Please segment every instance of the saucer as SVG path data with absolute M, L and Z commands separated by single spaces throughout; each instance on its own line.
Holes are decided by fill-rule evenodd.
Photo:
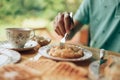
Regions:
M 2 66 L 8 64 L 14 63 L 18 62 L 21 58 L 21 56 L 19 52 L 13 50 L 2 48 L 0 48 L 0 66 Z
M 29 42 L 28 40 L 23 48 L 13 48 L 12 44 L 7 41 L 1 41 L 0 44 L 0 48 L 5 48 L 14 50 L 19 51 L 23 51 L 30 50 L 37 46 L 39 44 L 35 41 L 29 40 Z

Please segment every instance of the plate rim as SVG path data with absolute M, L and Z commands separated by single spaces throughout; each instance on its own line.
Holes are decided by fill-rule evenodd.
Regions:
M 35 45 L 31 47 L 19 48 L 13 48 L 1 47 L 1 45 L 8 44 L 10 44 L 8 40 L 4 40 L 6 41 L 0 41 L 0 48 L 4 48 L 17 51 L 25 51 L 30 50 L 37 46 L 39 44 L 37 42 L 33 40 L 29 40 L 29 41 L 33 41 L 36 42 L 36 45 Z M 26 44 L 28 42 L 27 40 Z
M 0 48 L 0 53 L 9 57 L 9 58 L 13 60 L 9 61 L 11 62 L 7 64 L 16 63 L 21 60 L 21 54 L 18 52 L 17 51 L 5 48 Z M 18 57 L 12 58 L 14 57 L 14 54 L 18 55 L 16 56 Z M 10 55 L 11 52 L 11 55 L 13 55 L 13 56 L 11 56 Z M 16 60 L 14 59 L 17 58 Z M 8 53 L 9 51 L 9 54 Z M 8 55 L 7 55 L 7 54 L 8 54 Z
M 47 52 L 50 48 L 51 47 L 54 45 L 47 45 L 42 47 L 38 50 L 38 53 L 42 55 L 44 57 L 55 60 L 64 61 L 82 61 L 90 59 L 93 55 L 91 51 L 84 48 L 82 48 L 84 52 L 86 51 L 89 52 L 89 56 L 90 57 L 84 58 L 85 56 L 78 58 L 67 59 L 63 58 L 55 57 L 48 55 Z M 88 53 L 84 53 L 84 55 L 87 55 Z M 76 46 L 80 47 L 81 46 L 75 45 Z M 46 56 L 47 53 L 48 56 Z M 72 45 L 74 44 L 69 44 Z

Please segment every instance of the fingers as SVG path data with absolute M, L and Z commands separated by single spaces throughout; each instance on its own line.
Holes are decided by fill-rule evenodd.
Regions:
M 68 13 L 65 13 L 64 18 L 65 29 L 67 33 L 69 33 L 71 25 L 71 21 L 70 17 Z
M 60 13 L 55 17 L 54 24 L 55 32 L 59 35 L 64 36 L 64 35 L 66 32 L 69 33 L 71 29 L 72 29 L 74 25 L 73 26 L 73 21 L 69 14 L 70 13 L 64 12 L 66 13 Z
M 56 17 L 54 23 L 55 32 L 59 35 L 64 36 L 65 32 L 64 21 L 63 22 L 64 16 L 64 14 L 63 13 L 59 13 Z
M 63 15 L 62 13 L 58 15 L 58 27 L 62 36 L 64 36 L 65 32 L 66 34 L 64 23 L 64 13 Z
M 58 20 L 58 16 L 56 16 L 54 21 L 53 24 L 55 31 L 59 36 L 60 34 L 58 26 L 59 27 L 57 24 Z
M 54 23 L 55 32 L 59 35 L 64 36 L 65 32 L 64 24 L 63 20 L 64 18 L 64 14 L 63 13 L 59 13 L 55 18 Z

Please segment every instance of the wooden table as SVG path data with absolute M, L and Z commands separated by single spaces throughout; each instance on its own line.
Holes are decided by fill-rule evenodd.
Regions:
M 88 68 L 90 63 L 91 63 L 96 60 L 99 60 L 99 57 L 100 49 L 88 47 L 87 46 L 79 45 L 80 46 L 89 50 L 93 53 L 93 57 L 91 59 L 83 61 L 79 62 L 81 61 L 73 62 L 73 63 L 78 66 L 80 66 L 84 68 L 88 71 L 89 71 Z M 21 61 L 20 59 L 19 63 L 23 62 L 28 59 L 34 56 L 38 53 L 38 49 L 41 47 L 39 45 L 37 46 L 33 49 L 28 51 L 20 52 L 22 56 Z M 113 55 L 120 56 L 120 54 L 115 52 L 105 50 L 105 57 L 107 58 L 108 55 Z M 43 60 L 44 57 L 39 58 L 41 59 L 42 58 Z
M 89 50 L 93 53 L 93 57 L 90 59 L 85 61 L 79 62 L 75 62 L 75 64 L 79 66 L 83 66 L 84 68 L 88 68 L 89 64 L 92 62 L 96 60 L 99 60 L 99 57 L 100 49 L 89 47 L 81 45 L 80 46 Z M 22 56 L 21 60 L 19 61 L 20 63 L 36 55 L 38 51 L 38 50 L 40 47 L 40 45 L 37 46 L 33 49 L 28 51 L 20 52 Z M 105 50 L 105 57 L 107 57 L 109 55 L 113 55 L 120 56 L 120 54 L 115 52 Z M 43 58 L 43 57 L 42 56 L 42 58 Z

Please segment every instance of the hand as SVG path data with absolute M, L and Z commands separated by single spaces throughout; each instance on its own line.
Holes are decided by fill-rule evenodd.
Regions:
M 68 33 L 68 35 L 70 31 L 74 26 L 74 25 L 72 17 L 71 18 L 70 13 L 64 12 L 65 13 L 60 13 L 55 17 L 54 24 L 55 32 L 59 35 L 64 36 L 65 33 Z

